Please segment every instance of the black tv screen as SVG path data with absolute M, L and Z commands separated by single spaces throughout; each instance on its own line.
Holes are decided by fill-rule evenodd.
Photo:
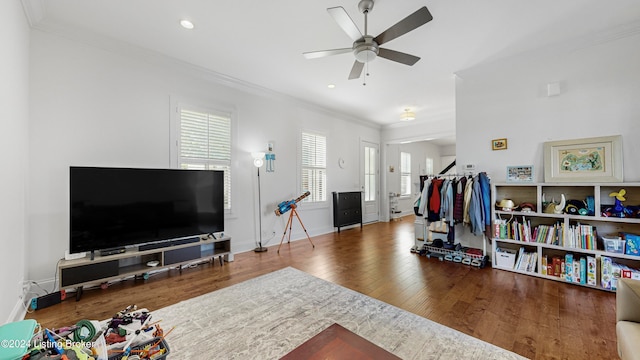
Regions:
M 89 167 L 70 167 L 70 253 L 115 248 L 152 242 L 190 237 L 211 233 L 224 231 L 224 183 L 222 171 L 198 170 L 116 168 Z

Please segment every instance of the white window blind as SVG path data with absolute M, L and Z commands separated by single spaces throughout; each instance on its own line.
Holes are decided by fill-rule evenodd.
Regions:
M 326 137 L 321 135 L 303 132 L 301 142 L 301 189 L 303 193 L 309 191 L 311 195 L 304 199 L 305 202 L 321 202 L 326 201 Z
M 411 195 L 411 154 L 409 153 L 401 152 L 401 191 L 401 195 Z
M 179 163 L 179 167 L 185 169 L 216 170 L 224 170 L 224 205 L 226 210 L 231 210 L 231 116 L 227 114 L 215 114 L 188 109 L 180 108 Z
M 433 158 L 426 158 L 426 163 L 425 174 L 429 174 L 430 175 L 434 174 Z

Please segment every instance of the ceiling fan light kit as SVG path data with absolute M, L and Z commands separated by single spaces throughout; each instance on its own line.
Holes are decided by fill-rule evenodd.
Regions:
M 356 60 L 362 63 L 367 63 L 374 60 L 378 56 L 379 50 L 378 45 L 374 42 L 372 37 L 368 36 L 364 37 L 365 42 L 354 42 L 353 47 L 353 52 L 355 56 Z
M 361 0 L 358 5 L 359 10 L 364 14 L 364 36 L 343 7 L 336 7 L 328 8 L 327 11 L 348 36 L 354 41 L 351 48 L 343 48 L 302 53 L 308 59 L 318 58 L 351 52 L 355 55 L 355 60 L 348 79 L 356 79 L 360 77 L 365 64 L 379 57 L 411 66 L 421 59 L 416 56 L 380 47 L 381 45 L 405 34 L 425 24 L 433 19 L 427 8 L 423 7 L 401 20 L 375 37 L 368 35 L 368 14 L 373 8 L 374 0 Z

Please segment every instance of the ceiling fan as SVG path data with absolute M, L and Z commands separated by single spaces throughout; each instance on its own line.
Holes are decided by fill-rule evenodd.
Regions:
M 422 7 L 416 11 L 375 37 L 368 35 L 368 14 L 372 9 L 374 4 L 374 0 L 361 0 L 358 5 L 359 9 L 364 15 L 364 36 L 360 31 L 346 11 L 341 6 L 337 7 L 328 8 L 327 11 L 337 23 L 354 42 L 351 48 L 344 48 L 309 52 L 303 53 L 303 56 L 308 59 L 318 58 L 351 52 L 355 55 L 355 61 L 349 75 L 349 79 L 356 79 L 360 77 L 365 64 L 373 60 L 378 56 L 393 61 L 411 66 L 415 64 L 420 58 L 416 56 L 380 47 L 381 45 L 405 34 L 419 27 L 432 20 L 432 16 L 426 7 Z

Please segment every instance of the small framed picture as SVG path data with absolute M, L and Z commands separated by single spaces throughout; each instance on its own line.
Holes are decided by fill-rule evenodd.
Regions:
M 505 138 L 502 138 L 498 139 L 493 139 L 492 142 L 492 150 L 503 150 L 507 149 L 507 139 Z
M 507 166 L 507 182 L 533 182 L 533 165 L 526 165 L 524 166 Z

